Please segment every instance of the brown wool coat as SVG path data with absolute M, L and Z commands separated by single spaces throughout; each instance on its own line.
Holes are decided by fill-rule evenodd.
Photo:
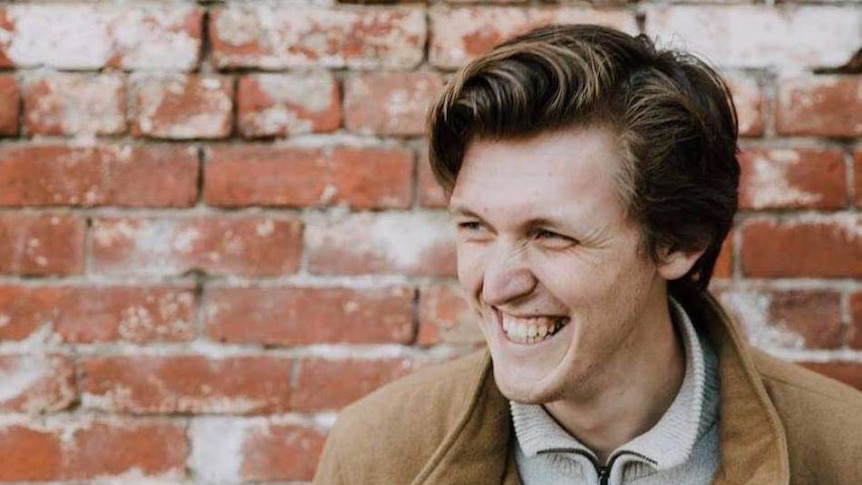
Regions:
M 495 385 L 487 351 L 417 373 L 387 386 L 344 410 L 328 439 L 313 483 L 318 485 L 365 484 L 396 485 L 426 485 L 483 484 L 521 485 L 510 451 L 510 440 L 514 439 L 507 402 Z M 717 485 L 743 484 L 772 485 L 862 485 L 862 393 L 797 366 L 781 362 L 747 346 L 739 329 L 708 294 L 679 299 L 695 323 L 707 331 L 718 352 L 721 382 L 720 431 L 721 463 L 713 483 Z

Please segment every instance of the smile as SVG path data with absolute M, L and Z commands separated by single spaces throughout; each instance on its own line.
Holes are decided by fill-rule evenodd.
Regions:
M 501 312 L 497 310 L 497 315 L 507 339 L 515 343 L 522 344 L 535 344 L 548 340 L 568 324 L 570 320 L 568 317 L 552 316 L 516 316 Z

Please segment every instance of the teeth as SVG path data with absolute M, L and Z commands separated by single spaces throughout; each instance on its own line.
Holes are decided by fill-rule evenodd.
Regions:
M 502 314 L 502 327 L 508 338 L 512 341 L 518 343 L 538 343 L 554 335 L 557 331 L 568 323 L 568 318 L 557 318 L 539 317 L 524 319 L 511 316 L 506 314 Z

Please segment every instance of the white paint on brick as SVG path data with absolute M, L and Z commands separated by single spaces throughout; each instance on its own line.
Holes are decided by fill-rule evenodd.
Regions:
M 191 456 L 189 460 L 189 465 L 198 480 L 208 483 L 240 482 L 241 478 L 242 461 L 244 456 L 242 450 L 248 430 L 248 420 L 233 418 L 211 417 L 201 417 L 193 419 L 189 430 L 191 445 Z
M 660 45 L 668 44 L 697 53 L 720 65 L 731 66 L 762 67 L 774 66 L 783 69 L 796 71 L 812 66 L 836 66 L 845 64 L 862 43 L 862 9 L 848 6 L 805 6 L 697 5 L 647 6 L 646 13 L 646 30 L 651 37 L 658 37 Z
M 11 323 L 11 318 L 9 315 L 5 314 L 0 314 L 0 328 L 7 326 Z
M 473 58 L 465 44 L 465 39 L 485 39 L 504 40 L 538 26 L 553 23 L 594 23 L 609 26 L 634 34 L 638 32 L 635 16 L 632 11 L 619 9 L 596 9 L 580 6 L 548 8 L 540 7 L 509 7 L 484 6 L 480 7 L 435 7 L 430 10 L 431 42 L 429 57 L 432 64 L 443 68 L 456 68 Z
M 31 355 L 24 355 L 19 358 L 14 360 L 15 365 L 5 368 L 0 368 L 0 399 L 0 403 L 12 400 L 23 394 L 35 384 L 47 376 L 53 370 L 50 362 L 45 356 Z
M 440 212 L 386 212 L 382 213 L 364 213 L 326 218 L 310 216 L 306 234 L 306 247 L 314 248 L 327 247 L 337 247 L 358 255 L 371 254 L 390 262 L 398 269 L 409 269 L 421 263 L 421 259 L 427 251 L 447 245 L 454 244 L 454 236 L 447 214 Z
M 248 131 L 254 135 L 274 135 L 285 131 L 290 134 L 309 133 L 314 130 L 314 121 L 307 116 L 326 112 L 333 107 L 334 77 L 325 71 L 286 75 L 261 74 L 254 76 L 254 80 L 271 101 L 272 105 L 259 111 L 246 114 L 243 121 L 249 125 Z
M 120 8 L 85 5 L 44 4 L 40 5 L 13 5 L 7 10 L 15 31 L 7 33 L 2 41 L 8 45 L 8 56 L 17 65 L 26 67 L 44 65 L 58 68 L 77 69 L 97 69 L 103 67 L 116 56 L 121 66 L 134 69 L 191 69 L 196 63 L 200 42 L 188 36 L 183 30 L 184 18 L 191 12 L 192 6 L 180 6 L 140 8 Z
M 364 10 L 341 8 L 337 9 L 309 6 L 229 4 L 214 22 L 217 39 L 231 46 L 244 46 L 254 43 L 261 47 L 262 52 L 250 54 L 215 52 L 215 60 L 218 65 L 256 66 L 266 69 L 309 66 L 367 68 L 383 67 L 401 69 L 412 68 L 422 61 L 426 30 L 424 8 L 408 6 Z M 373 27 L 359 39 L 358 54 L 347 53 L 343 44 L 345 39 L 356 37 L 353 33 L 358 26 Z M 351 51 L 358 46 L 351 44 Z
M 793 166 L 800 162 L 799 152 L 793 150 L 772 150 L 754 159 L 751 166 L 753 171 L 751 181 L 752 197 L 751 201 L 753 208 L 759 209 L 769 207 L 787 205 L 797 203 L 803 205 L 815 203 L 822 199 L 822 194 L 811 193 L 792 186 L 789 180 L 789 173 Z
M 745 330 L 751 344 L 761 349 L 773 349 L 777 348 L 790 349 L 803 349 L 805 345 L 805 340 L 803 336 L 787 328 L 782 321 L 774 322 L 769 321 L 770 306 L 772 302 L 771 296 L 767 293 L 752 291 L 739 291 L 721 293 L 721 301 L 728 306 L 729 310 L 740 317 L 742 326 Z

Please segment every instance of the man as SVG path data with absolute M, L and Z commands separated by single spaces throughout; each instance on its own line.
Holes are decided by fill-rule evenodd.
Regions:
M 706 290 L 722 243 L 729 231 L 737 204 L 736 116 L 726 85 L 711 68 L 685 53 L 657 51 L 648 39 L 594 26 L 555 26 L 536 30 L 499 46 L 460 70 L 429 114 L 430 158 L 436 176 L 450 198 L 449 208 L 457 231 L 458 274 L 487 342 L 487 352 L 419 373 L 376 392 L 343 412 L 325 445 L 315 484 L 767 484 L 862 484 L 862 396 L 850 388 L 748 348 L 740 331 Z

